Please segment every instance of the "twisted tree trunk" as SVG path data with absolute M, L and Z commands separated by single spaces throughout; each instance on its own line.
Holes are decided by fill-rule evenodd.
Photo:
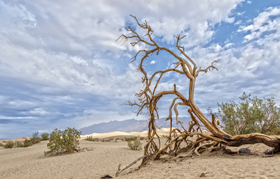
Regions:
M 280 151 L 280 138 L 276 136 L 270 136 L 258 133 L 232 136 L 219 128 L 219 121 L 212 116 L 212 121 L 210 122 L 195 104 L 194 99 L 195 81 L 201 71 L 206 73 L 212 69 L 218 69 L 213 65 L 220 60 L 213 61 L 210 66 L 205 69 L 198 68 L 194 62 L 185 52 L 183 47 L 179 45 L 180 40 L 184 38 L 179 35 L 177 38 L 176 47 L 184 57 L 184 58 L 165 47 L 159 46 L 152 37 L 153 31 L 146 21 L 142 24 L 140 24 L 136 17 L 132 16 L 136 21 L 140 28 L 147 30 L 146 36 L 148 37 L 148 40 L 143 39 L 139 34 L 129 27 L 125 30 L 129 31 L 129 35 L 122 34 L 117 40 L 123 39 L 126 41 L 132 39 L 135 41 L 129 43 L 133 46 L 139 43 L 142 43 L 151 48 L 150 49 L 138 51 L 131 61 L 135 61 L 140 52 L 144 54 L 139 64 L 138 68 L 143 74 L 142 81 L 145 87 L 135 96 L 139 99 L 139 103 L 128 101 L 128 105 L 139 107 L 137 115 L 141 114 L 142 111 L 145 107 L 150 117 L 148 125 L 148 141 L 144 148 L 144 154 L 143 163 L 149 158 L 158 159 L 160 155 L 168 153 L 169 154 L 174 153 L 176 156 L 181 150 L 180 145 L 185 142 L 188 146 L 186 148 L 194 152 L 199 155 L 198 149 L 205 145 L 210 148 L 219 144 L 223 144 L 229 146 L 239 146 L 245 144 L 263 143 L 274 148 L 270 153 L 275 153 Z M 176 95 L 171 104 L 169 110 L 169 115 L 166 120 L 170 120 L 170 132 L 167 142 L 164 147 L 161 148 L 160 138 L 157 134 L 157 130 L 155 126 L 155 122 L 156 118 L 159 118 L 157 103 L 161 98 L 163 96 L 172 94 Z M 156 52 L 157 56 L 162 50 L 167 52 L 177 59 L 176 67 L 156 72 L 149 77 L 143 67 L 143 61 L 147 59 L 151 55 Z M 186 99 L 176 88 L 176 84 L 174 84 L 174 90 L 168 91 L 163 91 L 156 93 L 157 87 L 163 75 L 168 72 L 173 72 L 185 75 L 189 80 L 189 95 Z M 192 119 L 189 123 L 188 130 L 184 129 L 188 126 L 184 127 L 178 118 L 179 114 L 177 107 L 179 105 L 189 106 L 188 111 Z M 176 115 L 176 122 L 181 124 L 184 130 L 172 129 L 172 108 Z M 212 135 L 208 135 L 202 132 L 201 126 L 206 127 Z M 156 74 L 160 74 L 159 78 L 157 79 L 154 87 L 150 87 Z M 198 136 L 197 141 L 190 143 L 187 139 L 194 136 Z M 158 145 L 153 141 L 154 137 L 158 138 L 159 143 Z M 180 102 L 175 102 L 180 99 Z

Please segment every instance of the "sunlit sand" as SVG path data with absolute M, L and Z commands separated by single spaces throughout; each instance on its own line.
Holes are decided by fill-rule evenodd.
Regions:
M 129 149 L 126 141 L 116 140 L 109 142 L 96 142 L 83 140 L 89 135 L 81 136 L 80 147 L 94 148 L 92 151 L 86 151 L 77 153 L 54 156 L 44 156 L 44 151 L 47 151 L 47 140 L 26 148 L 19 148 L 5 149 L 0 146 L 0 178 L 11 179 L 21 178 L 22 179 L 54 178 L 69 179 L 97 179 L 107 174 L 113 176 L 116 172 L 119 164 L 126 165 L 143 155 L 143 151 L 134 151 Z M 134 165 L 120 174 L 118 178 L 130 179 L 147 178 L 153 178 L 157 179 L 164 178 L 199 178 L 204 172 L 205 178 L 280 178 L 280 154 L 272 156 L 274 157 L 263 158 L 262 154 L 268 147 L 263 144 L 256 144 L 252 145 L 244 145 L 243 147 L 248 147 L 254 155 L 230 155 L 214 152 L 205 156 L 199 156 L 185 157 L 181 155 L 174 157 L 163 155 L 160 160 L 150 162 L 139 170 L 136 170 L 142 161 L 138 162 Z M 110 132 L 112 133 L 92 134 L 93 138 L 101 138 L 133 136 L 141 136 L 146 137 L 146 132 L 122 133 L 124 132 Z M 157 134 L 162 135 L 167 135 L 170 129 L 164 129 Z M 230 148 L 233 150 L 238 151 L 241 147 L 237 148 Z M 13 139 L 16 140 L 23 140 L 24 138 Z M 145 143 L 144 139 L 141 143 Z

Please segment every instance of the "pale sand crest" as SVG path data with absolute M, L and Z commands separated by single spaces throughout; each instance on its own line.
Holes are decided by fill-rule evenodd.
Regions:
M 42 179 L 46 178 L 69 179 L 98 179 L 102 176 L 108 174 L 112 176 L 114 175 L 120 162 L 124 166 L 130 163 L 139 157 L 143 155 L 143 151 L 134 151 L 129 149 L 126 141 L 96 142 L 88 141 L 84 140 L 80 140 L 80 147 L 93 148 L 93 151 L 88 151 L 71 154 L 55 156 L 44 156 L 44 151 L 47 151 L 47 145 L 48 141 L 43 141 L 30 147 L 24 148 L 19 148 L 5 149 L 0 146 L 0 178 L 6 179 L 15 179 L 19 178 L 26 179 Z M 264 158 L 260 155 L 239 156 L 237 155 L 223 155 L 218 152 L 207 156 L 185 157 L 182 158 L 176 157 L 163 156 L 161 160 L 150 162 L 139 170 L 133 171 L 140 165 L 140 161 L 122 173 L 118 178 L 131 179 L 146 179 L 155 178 L 155 179 L 200 178 L 201 173 L 205 173 L 206 178 L 262 178 L 280 178 L 280 155 L 278 154 L 273 157 Z M 249 147 L 251 151 L 257 154 L 263 153 L 268 147 L 262 144 L 255 144 L 253 145 L 244 145 L 243 147 Z M 117 132 L 98 135 L 103 138 L 114 137 L 110 134 L 116 134 L 117 136 L 124 135 Z M 139 133 L 132 134 L 128 132 L 128 136 L 140 136 Z M 238 151 L 240 147 L 230 149 Z M 166 133 L 161 135 L 167 135 L 169 130 L 166 130 Z
M 138 136 L 143 137 L 147 137 L 148 133 L 148 131 L 138 132 L 129 132 L 131 133 L 115 131 L 114 132 L 104 133 L 94 133 L 87 135 L 83 135 L 82 134 L 81 139 L 84 139 L 89 136 L 92 136 L 92 138 L 107 138 L 119 136 L 120 137 L 132 137 L 132 136 L 136 137 Z M 169 133 L 170 129 L 168 128 L 157 129 L 157 134 L 160 136 L 165 136 L 169 135 Z M 174 129 L 173 127 L 172 129 Z

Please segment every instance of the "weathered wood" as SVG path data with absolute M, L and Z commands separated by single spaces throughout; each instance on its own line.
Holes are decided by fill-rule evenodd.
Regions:
M 167 153 L 169 154 L 173 153 L 177 154 L 180 149 L 180 145 L 185 142 L 188 145 L 192 145 L 189 150 L 199 154 L 198 151 L 201 146 L 211 147 L 216 150 L 218 147 L 214 148 L 218 143 L 229 146 L 239 146 L 247 144 L 263 143 L 268 146 L 273 147 L 273 149 L 270 153 L 280 152 L 280 137 L 261 134 L 257 133 L 233 136 L 222 130 L 219 126 L 219 121 L 212 116 L 212 121 L 210 122 L 197 106 L 194 101 L 194 94 L 196 78 L 199 76 L 200 72 L 207 72 L 213 69 L 218 70 L 213 64 L 220 60 L 214 60 L 211 65 L 204 69 L 198 68 L 195 63 L 185 52 L 184 47 L 179 45 L 180 41 L 185 37 L 177 36 L 176 47 L 180 52 L 180 54 L 178 54 L 166 47 L 161 46 L 152 38 L 153 31 L 146 21 L 142 24 L 138 21 L 136 17 L 131 15 L 135 20 L 139 27 L 147 31 L 145 35 L 148 38 L 142 38 L 139 34 L 129 27 L 126 30 L 130 33 L 127 35 L 121 35 L 118 40 L 123 39 L 126 41 L 131 39 L 135 42 L 130 43 L 133 46 L 139 43 L 143 43 L 148 47 L 144 50 L 139 50 L 134 57 L 130 58 L 132 62 L 135 61 L 139 54 L 143 54 L 139 63 L 138 69 L 143 75 L 142 81 L 144 88 L 138 93 L 136 93 L 139 103 L 128 102 L 128 105 L 135 106 L 139 106 L 137 115 L 141 114 L 142 110 L 146 108 L 149 115 L 148 132 L 148 141 L 144 147 L 144 156 L 153 156 L 152 159 L 157 159 L 161 156 L 159 155 Z M 155 124 L 155 120 L 159 118 L 157 103 L 165 95 L 176 95 L 169 108 L 169 114 L 166 120 L 170 120 L 170 132 L 167 142 L 163 148 L 161 148 L 154 143 L 154 137 L 159 138 Z M 160 51 L 165 51 L 179 61 L 174 63 L 177 67 L 155 72 L 149 77 L 143 66 L 143 62 L 151 55 L 155 53 L 158 55 Z M 188 99 L 176 89 L 176 84 L 174 84 L 174 89 L 169 91 L 163 91 L 157 92 L 157 87 L 164 74 L 169 73 L 174 73 L 181 74 L 188 78 L 189 82 L 188 91 Z M 182 131 L 178 129 L 172 131 L 172 108 L 176 115 L 176 122 L 182 124 L 178 119 L 179 113 L 177 109 L 177 105 L 182 105 L 187 106 L 192 119 L 192 120 L 189 124 L 188 132 L 184 127 Z M 188 139 L 193 137 L 196 136 L 201 139 L 191 142 Z M 205 127 L 211 134 L 206 134 L 202 132 L 202 127 Z M 216 144 L 211 145 L 203 144 L 207 140 L 212 141 Z M 154 84 L 153 81 L 157 74 L 160 75 Z M 148 158 L 143 157 L 142 163 L 143 165 Z M 177 135 L 177 131 L 179 131 L 179 135 Z M 122 171 L 119 167 L 118 171 Z M 172 139 L 172 134 L 174 135 Z
M 147 156 L 142 156 L 138 158 L 131 163 L 127 165 L 122 168 L 120 168 L 121 166 L 121 164 L 119 164 L 118 169 L 115 175 L 114 176 L 114 177 L 118 177 L 119 174 L 125 170 L 133 165 L 138 161 L 141 159 L 145 158 Z

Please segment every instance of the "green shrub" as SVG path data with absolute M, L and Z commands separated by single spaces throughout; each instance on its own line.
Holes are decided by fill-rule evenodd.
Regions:
M 16 147 L 24 147 L 24 146 L 23 142 L 19 141 L 16 141 L 15 144 Z
M 98 141 L 98 138 L 92 138 L 92 136 L 87 136 L 85 140 L 92 141 Z
M 135 141 L 134 139 L 132 144 L 132 140 L 127 141 L 128 143 L 128 147 L 133 150 L 142 150 L 142 144 L 140 140 L 140 137 L 137 137 Z
M 125 141 L 133 141 L 137 140 L 137 137 L 125 137 Z
M 1 142 L 0 145 L 2 148 L 4 146 Z
M 50 135 L 49 142 L 47 145 L 48 149 L 50 149 L 50 151 L 44 152 L 46 156 L 47 154 L 54 155 L 62 152 L 66 152 L 71 153 L 75 151 L 79 144 L 79 140 L 81 133 L 74 128 L 73 129 L 68 127 L 68 128 L 63 131 L 56 129 L 54 129 Z
M 42 140 L 48 140 L 49 138 L 49 133 L 43 133 L 41 134 Z
M 12 141 L 8 141 L 4 144 L 4 148 L 14 148 L 12 147 L 16 144 Z
M 217 118 L 221 118 L 224 125 L 223 127 L 226 132 L 232 135 L 246 134 L 258 132 L 259 133 L 279 135 L 280 133 L 280 108 L 275 106 L 274 98 L 266 98 L 260 99 L 256 97 L 251 98 L 251 94 L 247 95 L 246 96 L 245 91 L 240 98 L 241 102 L 238 104 L 232 101 L 228 103 L 224 103 L 218 104 L 219 108 L 217 113 L 213 113 L 209 107 L 208 111 Z
M 85 140 L 92 141 L 93 140 L 92 136 L 87 136 Z
M 140 140 L 145 140 L 145 137 L 140 137 Z

